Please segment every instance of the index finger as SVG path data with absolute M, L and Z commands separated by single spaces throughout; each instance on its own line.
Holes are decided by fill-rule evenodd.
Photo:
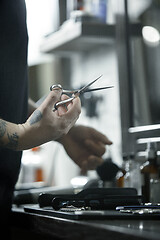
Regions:
M 41 105 L 42 108 L 45 108 L 46 106 L 52 109 L 53 109 L 53 107 L 58 100 L 60 99 L 62 92 L 62 90 L 58 88 L 56 89 L 53 90 L 55 91 L 51 91 L 48 95 L 44 101 Z
M 66 115 L 69 115 L 71 117 L 77 116 L 78 114 L 78 117 L 81 112 L 81 102 L 79 97 L 77 97 L 74 99 L 73 100 L 69 105 L 68 103 L 68 112 L 67 110 Z
M 63 115 L 64 114 L 68 111 L 68 107 L 69 103 L 65 103 L 63 104 L 58 106 L 57 111 L 59 116 Z M 61 97 L 61 101 L 67 100 L 70 99 L 68 96 L 63 94 Z

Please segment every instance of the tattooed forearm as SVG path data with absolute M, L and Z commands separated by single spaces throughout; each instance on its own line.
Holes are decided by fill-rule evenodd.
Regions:
M 6 125 L 7 125 L 6 121 L 5 121 L 1 119 L 0 120 L 0 137 L 1 139 L 4 135 L 6 131 Z
M 30 125 L 32 125 L 38 122 L 42 119 L 42 115 L 41 111 L 37 109 L 38 110 L 35 110 L 31 117 L 29 121 Z
M 7 124 L 8 122 L 1 119 L 0 120 L 0 147 L 7 148 L 14 150 L 16 150 L 17 149 L 19 137 L 17 133 L 15 132 L 16 133 L 11 133 L 8 128 L 8 124 Z
M 15 133 L 11 134 L 7 133 L 9 143 L 8 141 L 8 145 L 7 143 L 5 147 L 10 149 L 15 150 L 17 149 L 19 136 L 18 137 L 17 133 Z

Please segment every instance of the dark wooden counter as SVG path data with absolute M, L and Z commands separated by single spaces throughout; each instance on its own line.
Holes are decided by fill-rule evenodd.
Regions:
M 22 209 L 14 208 L 12 212 L 12 231 L 13 239 L 30 239 L 28 240 L 34 239 L 54 239 L 87 240 L 96 240 L 100 239 L 111 240 L 140 240 L 144 239 L 153 240 L 160 240 L 160 220 L 82 220 L 70 220 L 59 218 L 41 215 L 37 214 L 25 213 Z

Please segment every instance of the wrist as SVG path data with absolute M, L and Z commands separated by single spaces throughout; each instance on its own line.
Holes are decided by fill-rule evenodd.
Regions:
M 28 121 L 26 123 L 18 125 L 19 129 L 19 139 L 18 143 L 17 150 L 25 150 L 41 145 L 43 143 L 45 143 L 40 139 L 43 138 L 39 135 L 41 135 L 39 131 L 37 131 L 37 127 L 33 126 L 32 127 Z
M 19 142 L 18 146 L 18 150 L 26 150 L 40 145 L 50 140 L 46 137 L 46 136 L 45 132 L 42 131 L 37 124 L 30 125 L 29 121 L 27 121 L 27 122 L 19 126 L 20 130 Z
M 29 130 L 29 126 L 27 125 L 29 125 L 27 122 L 23 124 L 18 124 L 17 126 L 17 130 L 19 138 L 17 148 L 17 150 L 22 151 L 20 150 L 25 150 L 29 147 L 26 146 L 28 145 L 26 139 L 26 135 L 27 135 Z

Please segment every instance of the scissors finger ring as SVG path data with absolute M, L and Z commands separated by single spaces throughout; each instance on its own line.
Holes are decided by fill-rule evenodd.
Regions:
M 50 91 L 51 91 L 55 88 L 58 88 L 63 89 L 61 85 L 59 84 L 55 84 L 57 85 L 53 85 L 50 87 Z

